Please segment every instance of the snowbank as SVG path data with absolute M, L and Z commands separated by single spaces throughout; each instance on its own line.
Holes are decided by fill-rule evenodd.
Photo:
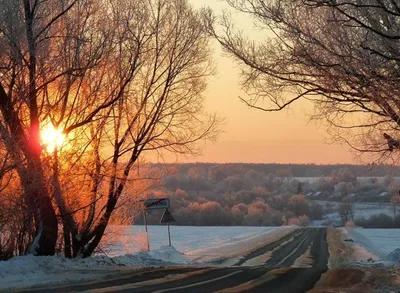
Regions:
M 103 256 L 98 256 L 82 259 L 67 259 L 61 256 L 41 257 L 31 256 L 33 255 L 16 257 L 7 261 L 0 261 L 0 291 L 9 288 L 21 288 L 33 286 L 50 285 L 56 285 L 71 282 L 92 280 L 104 275 L 111 274 L 117 269 L 124 269 L 124 267 L 139 267 L 169 265 L 175 263 L 176 260 L 182 260 L 182 255 L 172 247 L 168 250 L 155 251 L 151 253 L 139 253 L 132 255 L 119 256 L 111 258 Z
M 102 256 L 96 256 L 84 259 L 67 259 L 61 256 L 45 257 L 23 256 L 14 258 L 8 261 L 0 261 L 0 290 L 24 288 L 35 286 L 67 284 L 71 282 L 88 281 L 96 279 L 115 276 L 122 271 L 143 267 L 193 263 L 194 258 L 198 262 L 242 253 L 266 242 L 273 241 L 294 229 L 294 227 L 190 227 L 171 226 L 172 247 L 166 246 L 168 242 L 168 233 L 165 226 L 149 226 L 151 252 L 140 251 L 147 247 L 146 239 L 143 226 L 113 226 L 108 233 L 109 244 L 102 247 L 110 257 Z
M 191 260 L 188 258 L 182 253 L 178 251 L 172 246 L 163 246 L 158 250 L 148 252 L 150 256 L 154 259 L 160 260 L 164 262 L 168 262 L 176 264 L 188 264 Z
M 400 249 L 398 248 L 396 249 L 390 253 L 388 255 L 385 259 L 388 261 L 395 262 L 400 262 Z

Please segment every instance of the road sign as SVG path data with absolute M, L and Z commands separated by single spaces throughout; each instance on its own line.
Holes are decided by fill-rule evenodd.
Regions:
M 167 208 L 164 212 L 164 213 L 160 222 L 162 224 L 172 223 L 176 222 L 176 221 L 172 215 Z
M 168 210 L 170 206 L 170 202 L 168 198 L 162 198 L 160 199 L 148 199 L 144 201 L 143 200 L 144 207 L 143 211 L 145 228 L 146 229 L 147 241 L 147 245 L 148 251 L 150 251 L 149 236 L 147 226 L 147 221 L 146 214 L 148 210 L 160 209 L 164 209 L 164 212 L 160 223 L 164 223 L 168 224 L 168 228 L 169 244 L 171 247 L 171 239 L 170 232 L 169 223 L 176 222 L 172 215 Z
M 168 234 L 169 242 L 169 246 L 171 246 L 171 241 L 170 228 L 169 224 L 172 223 L 176 222 L 176 221 L 172 215 L 167 208 L 164 212 L 162 218 L 160 222 L 162 224 L 167 224 L 168 228 Z
M 161 209 L 165 209 L 170 207 L 170 203 L 169 198 L 164 198 L 160 199 L 151 199 L 145 200 L 144 204 L 146 210 Z

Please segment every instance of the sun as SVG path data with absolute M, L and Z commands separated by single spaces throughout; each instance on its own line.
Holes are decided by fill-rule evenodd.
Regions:
M 42 143 L 45 147 L 47 152 L 49 153 L 53 153 L 54 151 L 62 146 L 65 140 L 66 136 L 63 132 L 63 130 L 59 128 L 55 128 L 53 124 L 49 123 L 40 131 L 41 141 Z

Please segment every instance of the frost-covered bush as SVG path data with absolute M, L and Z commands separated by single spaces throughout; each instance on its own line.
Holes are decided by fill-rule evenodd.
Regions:
M 345 223 L 345 227 L 348 228 L 356 228 L 356 226 L 353 221 L 348 221 Z

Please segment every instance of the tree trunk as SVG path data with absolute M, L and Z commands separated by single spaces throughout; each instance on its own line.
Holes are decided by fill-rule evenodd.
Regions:
M 54 255 L 56 247 L 58 231 L 58 224 L 54 209 L 50 197 L 45 193 L 43 194 L 37 194 L 38 198 L 42 197 L 41 202 L 39 206 L 40 215 L 39 222 L 39 229 L 35 232 L 37 233 L 36 237 L 40 236 L 39 237 L 39 245 L 35 248 L 37 255 Z
M 71 246 L 71 239 L 69 229 L 66 225 L 67 224 L 63 223 L 63 229 L 64 247 L 64 253 L 65 257 L 70 258 L 72 257 Z
M 35 237 L 30 247 L 30 252 L 39 255 L 55 255 L 58 231 L 58 222 L 52 202 L 46 186 L 39 158 L 29 158 L 26 171 L 20 174 L 21 182 L 23 186 L 26 196 L 28 202 L 28 206 L 35 220 L 36 231 L 35 232 Z
M 106 210 L 99 223 L 90 235 L 90 236 L 85 239 L 82 239 L 82 242 L 80 244 L 80 250 L 79 250 L 83 257 L 87 257 L 91 256 L 103 237 L 104 233 L 113 211 L 117 203 L 117 199 L 113 197 L 114 198 L 110 198 L 107 204 Z

